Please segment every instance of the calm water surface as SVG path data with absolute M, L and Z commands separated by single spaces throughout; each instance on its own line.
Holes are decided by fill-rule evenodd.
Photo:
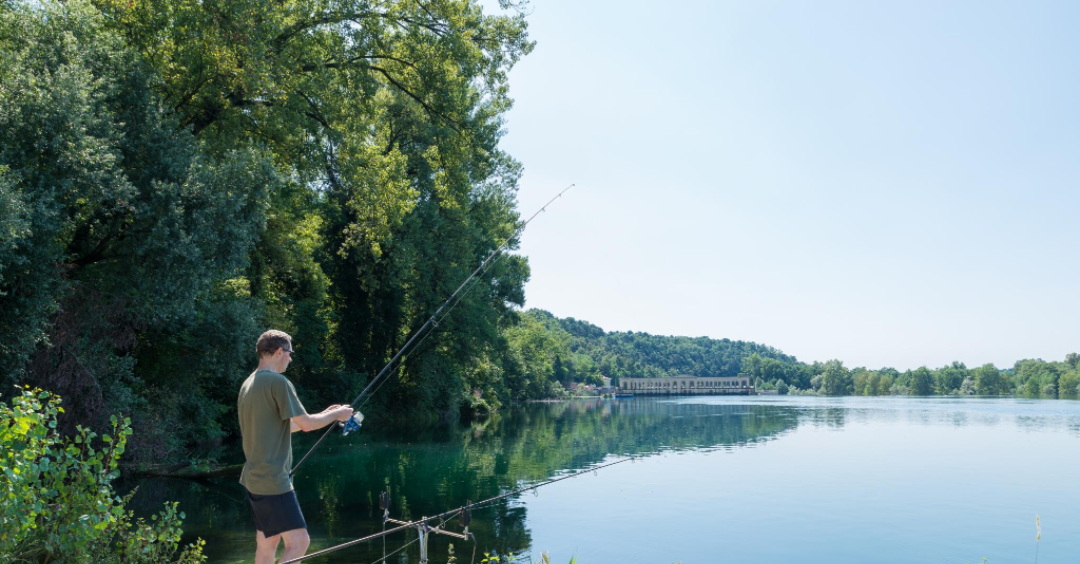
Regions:
M 559 564 L 576 554 L 583 563 L 813 562 L 966 563 L 987 558 L 989 563 L 1035 562 L 1048 564 L 1080 561 L 1080 402 L 1068 400 L 937 398 L 699 397 L 533 403 L 475 423 L 419 429 L 383 429 L 369 420 L 359 434 L 330 437 L 298 474 L 295 485 L 316 550 L 381 530 L 378 492 L 391 490 L 393 518 L 408 519 L 432 514 L 524 485 L 634 454 L 640 459 L 548 486 L 476 512 L 470 529 L 477 534 L 478 561 L 484 552 L 538 556 L 545 551 Z M 241 486 L 232 479 L 218 481 L 148 480 L 141 484 L 136 503 L 146 510 L 168 499 L 181 501 L 188 536 L 205 538 L 210 562 L 251 562 L 255 532 Z M 383 543 L 374 541 L 312 562 L 369 563 L 383 556 Z M 446 562 L 450 538 L 431 539 L 432 562 Z M 417 536 L 410 531 L 389 538 L 385 549 L 391 552 Z M 454 539 L 459 564 L 471 560 L 473 545 Z M 415 543 L 389 561 L 417 562 Z M 300 456 L 315 437 L 296 437 L 293 450 Z M 1041 540 L 1036 547 L 1035 514 L 1042 523 Z

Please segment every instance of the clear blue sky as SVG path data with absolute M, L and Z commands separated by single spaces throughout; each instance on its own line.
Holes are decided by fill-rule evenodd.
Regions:
M 1022 358 L 1059 359 L 1080 348 L 1080 38 L 1080 2 L 833 2 L 775 1 L 651 3 L 533 0 L 529 23 L 538 47 L 511 72 L 512 109 L 503 147 L 526 167 L 519 196 L 521 214 L 526 217 L 566 185 L 578 184 L 525 232 L 521 249 L 533 266 L 526 304 L 616 330 L 750 340 L 774 346 L 805 361 L 839 358 L 848 366 L 936 367 L 958 359 L 971 366 L 992 362 L 1003 368 Z

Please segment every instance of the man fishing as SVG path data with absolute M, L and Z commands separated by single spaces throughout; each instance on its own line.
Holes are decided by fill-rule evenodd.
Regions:
M 298 558 L 305 554 L 310 542 L 305 520 L 298 504 L 289 473 L 292 465 L 291 432 L 312 431 L 340 421 L 344 422 L 354 414 L 349 405 L 334 405 L 317 414 L 308 414 L 296 394 L 294 386 L 283 374 L 292 360 L 293 349 L 290 335 L 271 329 L 260 336 L 256 346 L 259 362 L 257 369 L 242 383 L 238 399 L 238 412 L 244 452 L 246 459 L 240 481 L 247 491 L 257 531 L 256 564 L 274 564 L 278 542 L 284 540 L 283 561 Z

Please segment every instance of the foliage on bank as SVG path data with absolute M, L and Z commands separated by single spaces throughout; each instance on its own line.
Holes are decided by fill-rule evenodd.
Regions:
M 143 463 L 200 456 L 236 433 L 236 386 L 252 368 L 255 337 L 271 326 L 294 335 L 295 361 L 288 374 L 312 408 L 352 398 L 481 260 L 520 225 L 515 197 L 521 166 L 499 148 L 509 97 L 507 74 L 532 49 L 522 7 L 506 1 L 491 15 L 474 0 L 263 2 L 247 0 L 215 4 L 140 0 L 4 1 L 0 1 L 0 326 L 6 338 L 0 343 L 0 397 L 27 383 L 60 393 L 68 403 L 62 431 L 107 427 L 110 413 L 129 413 L 134 430 L 127 457 Z M 365 409 L 433 416 L 491 411 L 508 402 L 560 396 L 574 383 L 600 384 L 602 377 L 750 374 L 761 388 L 829 394 L 938 393 L 1072 393 L 1077 386 L 1076 362 L 1023 361 L 1008 371 L 958 366 L 910 371 L 848 369 L 838 362 L 805 364 L 768 346 L 748 342 L 603 331 L 594 325 L 537 311 L 519 312 L 530 267 L 524 257 L 509 255 L 495 262 Z
M 268 327 L 294 335 L 297 360 L 289 371 L 304 400 L 315 406 L 350 400 L 479 262 L 520 225 L 514 196 L 521 167 L 498 147 L 508 107 L 507 72 L 531 47 L 522 9 L 504 1 L 502 13 L 486 14 L 476 1 L 337 0 L 268 3 L 243 0 L 223 3 L 88 0 L 0 1 L 0 326 L 6 337 L 0 345 L 0 396 L 10 396 L 15 384 L 39 386 L 63 394 L 69 414 L 60 425 L 70 434 L 80 425 L 102 429 L 111 413 L 130 413 L 135 432 L 128 453 L 137 461 L 171 460 L 210 448 L 236 432 L 235 389 L 253 365 L 255 338 Z M 514 326 L 529 270 L 525 258 L 508 255 L 489 269 L 376 399 L 375 410 L 407 405 L 414 414 L 452 414 L 477 397 L 495 403 L 516 398 L 510 378 L 531 378 L 508 352 L 504 332 Z
M 921 367 L 901 372 L 890 367 L 874 370 L 861 367 L 848 369 L 839 359 L 806 366 L 813 375 L 807 387 L 800 387 L 783 379 L 769 380 L 768 374 L 754 371 L 753 359 L 749 359 L 745 373 L 754 376 L 758 389 L 779 389 L 787 393 L 805 393 L 834 396 L 847 395 L 869 396 L 886 395 L 1021 395 L 1025 397 L 1042 397 L 1075 396 L 1080 390 L 1080 354 L 1070 353 L 1064 361 L 1045 361 L 1041 359 L 1026 359 L 1015 362 L 1011 368 L 1000 369 L 989 363 L 972 369 L 960 361 L 935 369 Z
M 22 389 L 11 401 L 10 405 L 0 404 L 0 509 L 0 561 L 9 563 L 104 564 L 121 562 L 135 564 L 192 564 L 203 562 L 201 541 L 180 548 L 181 524 L 184 517 L 171 502 L 149 521 L 138 519 L 125 507 L 129 498 L 118 497 L 110 485 L 119 474 L 119 462 L 131 433 L 130 421 L 111 418 L 110 433 L 100 435 L 80 426 L 72 436 L 63 436 L 58 429 L 58 417 L 63 411 L 59 397 L 36 389 Z
M 848 395 L 872 396 L 883 395 L 1000 395 L 1019 394 L 1027 397 L 1072 396 L 1080 392 L 1080 353 L 1071 353 L 1062 361 L 1045 361 L 1041 359 L 1024 359 L 1003 370 L 989 364 L 971 369 L 959 361 L 936 369 L 922 367 L 902 372 L 893 368 L 869 369 L 864 367 L 848 368 L 839 360 L 804 363 L 771 347 L 755 343 L 720 339 L 661 336 L 630 332 L 607 332 L 592 324 L 572 318 L 561 319 L 541 310 L 530 310 L 523 315 L 523 326 L 533 327 L 530 343 L 545 343 L 548 351 L 545 355 L 533 355 L 538 366 L 547 358 L 547 377 L 566 385 L 596 376 L 619 377 L 666 377 L 683 374 L 699 376 L 749 376 L 758 390 L 776 390 L 781 393 L 839 396 Z

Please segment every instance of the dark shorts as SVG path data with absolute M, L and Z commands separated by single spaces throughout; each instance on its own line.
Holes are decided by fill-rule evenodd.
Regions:
M 259 495 L 246 492 L 252 509 L 256 529 L 262 533 L 267 538 L 272 537 L 287 531 L 307 528 L 306 522 L 303 516 L 294 492 L 292 491 L 283 494 L 273 495 Z

